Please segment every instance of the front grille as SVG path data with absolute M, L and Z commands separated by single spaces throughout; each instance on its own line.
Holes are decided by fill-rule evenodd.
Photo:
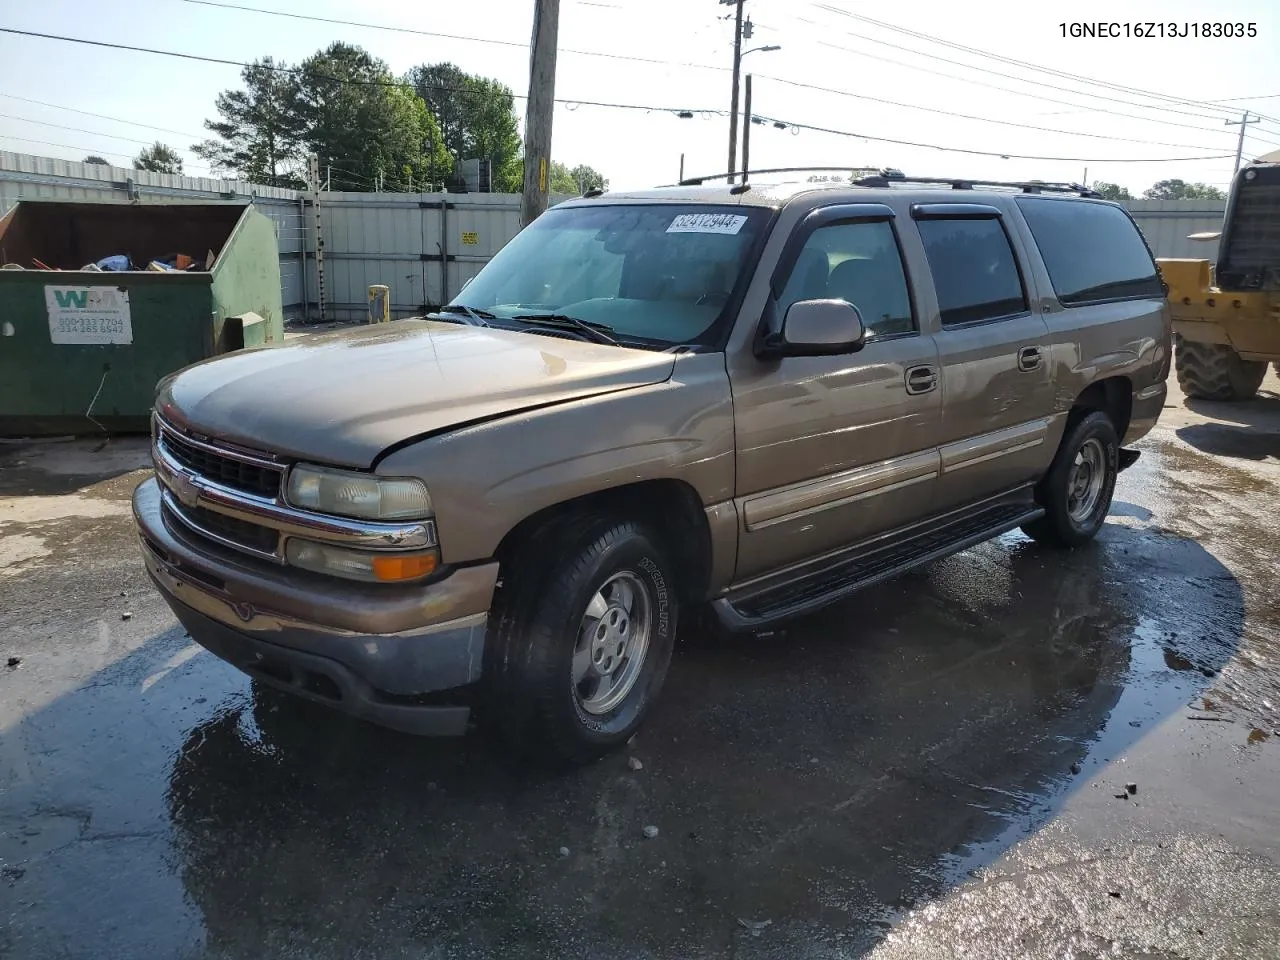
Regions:
M 1268 171 L 1264 171 L 1254 182 L 1244 181 L 1239 185 L 1224 239 L 1225 243 L 1216 272 L 1217 284 L 1224 290 L 1275 289 L 1280 281 L 1280 182 L 1263 182 L 1277 179 Z
M 266 498 L 279 497 L 282 471 L 276 468 L 260 466 L 218 453 L 189 442 L 171 430 L 162 428 L 160 441 L 167 453 L 185 468 L 202 477 L 227 487 Z
M 278 543 L 278 531 L 229 516 L 199 506 L 191 507 L 182 506 L 178 523 L 184 517 L 200 529 L 220 538 L 262 553 L 275 553 Z

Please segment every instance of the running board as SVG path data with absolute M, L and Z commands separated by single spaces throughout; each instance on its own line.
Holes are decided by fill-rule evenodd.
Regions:
M 841 600 L 858 591 L 925 564 L 973 546 L 1044 516 L 1044 509 L 1034 505 L 1028 489 L 964 513 L 945 516 L 890 534 L 781 574 L 773 575 L 735 589 L 711 604 L 724 628 L 737 632 L 749 631 L 780 620 L 810 613 Z

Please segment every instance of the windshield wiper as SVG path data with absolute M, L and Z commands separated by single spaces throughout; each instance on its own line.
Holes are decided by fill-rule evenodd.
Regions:
M 619 346 L 619 342 L 608 334 L 614 332 L 613 328 L 603 324 L 587 321 L 570 315 L 557 313 L 529 314 L 512 316 L 508 319 L 529 323 L 537 323 L 552 327 L 573 328 L 583 332 L 596 342 Z
M 452 304 L 441 307 L 436 314 L 451 313 L 469 318 L 466 322 L 470 325 L 486 327 L 491 326 L 487 321 L 496 319 L 496 315 L 488 311 L 475 309 L 463 304 Z

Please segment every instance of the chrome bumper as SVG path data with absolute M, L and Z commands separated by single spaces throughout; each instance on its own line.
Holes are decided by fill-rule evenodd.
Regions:
M 438 729 L 440 716 L 428 717 L 424 712 L 446 710 L 449 724 L 465 726 L 467 708 L 407 705 L 404 698 L 464 686 L 480 677 L 488 610 L 497 577 L 497 563 L 461 568 L 437 583 L 399 587 L 341 582 L 318 584 L 316 576 L 279 567 L 267 567 L 195 540 L 186 529 L 168 524 L 163 514 L 161 486 L 151 478 L 134 491 L 133 508 L 148 573 L 195 641 L 260 680 L 386 726 L 417 733 L 462 732 Z

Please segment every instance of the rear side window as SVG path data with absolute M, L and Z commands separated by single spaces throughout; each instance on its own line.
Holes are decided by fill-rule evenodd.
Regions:
M 1027 311 L 1028 306 L 1017 264 L 1008 238 L 1000 221 L 995 218 L 979 219 L 931 219 L 918 221 L 918 227 L 924 244 L 940 307 L 942 325 L 949 326 L 1000 319 Z
M 1057 297 L 1066 306 L 1100 301 L 1164 296 L 1162 285 L 1150 253 L 1132 220 L 1119 208 L 1099 203 L 1019 197 L 1017 201 L 1042 256 Z

